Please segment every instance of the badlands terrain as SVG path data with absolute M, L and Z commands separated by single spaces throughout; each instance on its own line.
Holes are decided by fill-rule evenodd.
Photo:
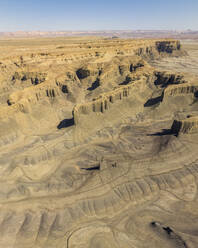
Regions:
M 92 37 L 51 38 L 0 39 L 0 228 L 0 248 L 177 248 L 198 248 L 198 195 L 197 190 L 198 172 L 198 44 L 194 41 L 179 41 L 168 39 L 148 39 L 140 40 Z

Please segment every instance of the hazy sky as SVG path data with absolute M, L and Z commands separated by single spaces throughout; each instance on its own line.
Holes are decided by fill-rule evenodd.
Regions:
M 114 29 L 177 29 L 181 30 L 186 29 L 191 29 L 198 30 L 198 0 L 98 0 L 36 0 L 0 0 L 0 31 L 35 30 L 91 30 Z

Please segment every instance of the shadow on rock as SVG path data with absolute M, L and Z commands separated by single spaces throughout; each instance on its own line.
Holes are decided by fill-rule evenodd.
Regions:
M 162 95 L 155 98 L 152 98 L 147 101 L 144 105 L 144 107 L 150 107 L 161 102 L 162 102 L 163 98 L 163 93 Z
M 172 131 L 174 130 L 170 129 L 164 129 L 160 132 L 157 132 L 152 134 L 148 134 L 148 136 L 160 136 L 171 135 L 175 135 L 176 137 L 176 133 Z
M 94 90 L 100 86 L 100 83 L 98 79 L 92 84 L 93 85 L 86 90 L 93 91 Z
M 74 118 L 70 118 L 72 119 L 65 119 L 60 122 L 57 127 L 59 129 L 66 128 L 74 125 Z

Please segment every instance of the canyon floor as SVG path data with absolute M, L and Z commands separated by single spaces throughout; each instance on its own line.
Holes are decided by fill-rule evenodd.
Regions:
M 128 39 L 93 37 L 52 38 L 0 39 L 0 248 L 149 248 L 198 248 L 198 242 L 198 125 L 198 41 L 178 41 L 170 39 L 142 39 L 136 40 Z

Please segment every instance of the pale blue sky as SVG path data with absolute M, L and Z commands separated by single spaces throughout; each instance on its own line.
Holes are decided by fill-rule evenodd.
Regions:
M 163 29 L 180 30 L 189 29 L 198 30 L 198 0 L 99 0 L 101 1 L 93 0 L 70 0 L 72 1 L 64 0 L 0 0 L 0 31 L 35 30 L 43 30 L 48 31 L 59 30 L 105 30 L 112 29 L 116 30 L 127 29 Z

